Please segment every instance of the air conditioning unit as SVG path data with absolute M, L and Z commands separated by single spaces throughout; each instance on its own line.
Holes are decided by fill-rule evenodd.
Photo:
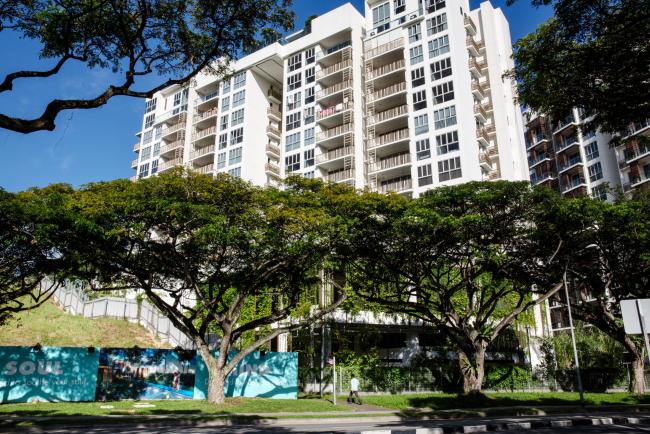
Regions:
M 375 30 L 374 32 L 373 30 L 371 33 L 370 31 L 370 36 L 375 36 L 376 34 Z
M 411 20 L 417 18 L 418 16 L 417 14 L 413 14 L 408 18 Z

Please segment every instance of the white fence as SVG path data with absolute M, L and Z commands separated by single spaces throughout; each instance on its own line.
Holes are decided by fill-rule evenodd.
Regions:
M 159 339 L 168 343 L 173 347 L 180 347 L 186 349 L 196 348 L 191 339 L 173 325 L 171 321 L 166 317 L 155 307 L 146 300 L 139 301 L 120 297 L 104 297 L 91 300 L 80 286 L 73 283 L 68 283 L 58 288 L 53 294 L 52 299 L 66 311 L 75 315 L 81 315 L 88 318 L 107 317 L 124 319 L 141 325 Z

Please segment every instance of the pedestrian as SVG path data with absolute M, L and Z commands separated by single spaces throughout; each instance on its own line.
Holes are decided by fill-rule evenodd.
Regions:
M 176 369 L 173 376 L 172 387 L 175 390 L 179 390 L 180 388 L 180 372 L 177 370 Z
M 359 380 L 354 376 L 353 376 L 350 382 L 350 392 L 347 400 L 349 404 L 350 403 L 354 403 L 356 398 L 358 405 L 362 405 L 362 402 L 359 395 Z

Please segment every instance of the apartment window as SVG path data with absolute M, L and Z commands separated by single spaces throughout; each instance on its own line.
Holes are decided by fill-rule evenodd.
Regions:
M 217 157 L 217 169 L 221 169 L 225 168 L 226 164 L 226 154 L 224 151 L 223 153 L 219 153 Z
M 304 167 L 310 167 L 314 165 L 314 149 L 312 149 L 304 151 Z
M 418 91 L 413 94 L 413 107 L 414 111 L 417 111 L 423 109 L 427 107 L 426 94 L 426 90 L 422 90 Z
M 304 124 L 307 125 L 315 122 L 315 107 L 312 106 L 304 109 Z
M 582 130 L 583 140 L 585 140 L 586 141 L 596 136 L 596 131 L 595 129 L 591 129 L 587 130 L 588 129 L 584 129 Z
M 297 89 L 301 87 L 301 74 L 299 73 L 288 77 L 287 79 L 288 89 L 289 91 Z
M 387 2 L 377 7 L 373 8 L 372 12 L 373 20 L 373 27 L 378 33 L 389 29 L 390 25 L 390 4 L 391 3 Z
M 416 141 L 416 154 L 417 160 L 421 160 L 426 159 L 431 157 L 430 145 L 430 141 L 427 137 L 427 139 L 424 139 Z
M 288 152 L 295 150 L 299 148 L 300 148 L 301 132 L 296 132 L 298 133 L 291 134 L 286 136 L 285 150 Z
M 288 68 L 289 72 L 292 72 L 301 68 L 302 66 L 302 53 L 298 53 L 298 54 L 291 56 L 288 60 Z
M 314 87 L 310 87 L 310 88 L 305 89 L 305 104 L 313 103 L 315 100 L 315 89 Z
M 427 25 L 427 35 L 430 36 L 441 32 L 447 29 L 447 18 L 446 13 L 442 13 L 442 14 L 435 16 L 431 18 L 426 21 Z
M 155 157 L 159 156 L 160 152 L 161 145 L 159 141 L 158 143 L 155 143 L 153 147 L 153 157 Z
M 447 181 L 452 179 L 461 178 L 462 174 L 460 162 L 460 157 L 457 157 L 438 162 L 438 166 L 439 182 Z
M 142 178 L 148 176 L 149 172 L 149 163 L 145 163 L 147 164 L 144 164 L 139 167 L 139 177 Z
M 408 31 L 409 41 L 410 43 L 414 43 L 421 40 L 422 37 L 421 32 L 421 27 L 419 23 L 418 23 L 408 27 Z
M 151 146 L 144 148 L 141 153 L 140 158 L 141 161 L 147 160 L 150 158 L 151 154 Z
M 223 116 L 222 115 L 220 122 L 220 128 L 222 131 L 227 129 L 228 128 L 229 120 L 229 115 L 227 114 Z
M 299 113 L 293 113 L 286 116 L 286 130 L 289 131 L 294 129 L 300 127 L 301 123 L 301 113 L 297 112 Z
M 424 115 L 416 116 L 414 120 L 415 130 L 415 134 L 418 135 L 423 134 L 429 131 L 428 116 L 427 114 L 422 114 Z
M 160 140 L 160 139 L 162 135 L 162 125 L 159 125 L 154 128 L 155 141 L 156 140 Z
M 406 8 L 406 0 L 394 0 L 394 10 L 396 15 L 397 15 L 404 12 Z
M 608 195 L 607 186 L 603 184 L 593 188 L 591 194 L 592 198 L 598 200 L 605 201 L 608 199 Z
M 160 162 L 156 159 L 151 162 L 151 173 L 152 175 L 158 172 L 158 163 Z
M 233 102 L 232 107 L 237 107 L 245 103 L 245 90 L 243 90 L 238 92 L 233 95 Z
M 586 160 L 589 161 L 599 157 L 599 152 L 596 140 L 585 145 L 585 152 Z
M 315 47 L 314 47 L 307 49 L 305 52 L 305 63 L 307 64 L 311 64 L 315 62 Z
M 143 135 L 143 145 L 145 145 L 149 143 L 153 140 L 153 130 L 148 130 L 150 131 L 146 131 Z
M 233 177 L 241 177 L 241 167 L 237 167 L 228 170 L 228 174 Z
M 145 121 L 144 128 L 146 129 L 151 127 L 152 126 L 153 126 L 155 119 L 155 114 L 150 114 L 145 117 Z
M 305 70 L 305 80 L 306 84 L 313 83 L 315 80 L 315 68 L 313 67 Z
M 301 105 L 301 93 L 299 92 L 294 94 L 287 96 L 287 110 L 293 110 L 299 108 Z
M 224 149 L 227 147 L 228 139 L 228 134 L 226 133 L 219 135 L 219 139 L 218 148 L 220 149 Z
M 305 172 L 303 176 L 308 179 L 313 179 L 315 176 L 315 172 L 313 171 L 308 171 L 310 172 Z
M 300 154 L 298 153 L 285 157 L 285 169 L 287 173 L 289 173 L 300 170 Z
M 231 124 L 231 126 L 235 126 L 243 123 L 244 121 L 244 108 L 237 110 L 232 113 Z
M 234 76 L 234 89 L 237 89 L 242 87 L 245 86 L 246 82 L 246 72 L 242 72 Z
M 175 107 L 181 105 L 187 98 L 188 93 L 186 89 L 182 91 L 178 92 L 173 96 L 173 106 Z
M 437 152 L 438 155 L 443 155 L 453 151 L 458 151 L 459 147 L 458 132 L 456 131 L 451 132 L 436 136 Z
M 588 170 L 590 181 L 593 182 L 603 178 L 602 166 L 600 162 L 598 162 L 588 167 Z
M 426 0 L 426 4 L 427 12 L 431 13 L 432 12 L 439 10 L 445 7 L 445 0 Z
M 432 80 L 433 81 L 449 76 L 452 74 L 451 62 L 451 58 L 447 58 L 439 61 L 434 62 L 431 64 Z
M 409 52 L 410 54 L 410 61 L 411 65 L 413 65 L 419 63 L 423 61 L 423 50 L 421 45 L 419 45 L 414 47 L 410 48 Z
M 450 51 L 449 44 L 449 39 L 448 35 L 447 35 L 434 39 L 428 43 L 429 47 L 429 57 L 432 59 L 440 55 L 448 53 Z
M 414 88 L 422 85 L 425 84 L 424 69 L 424 67 L 420 67 L 415 69 L 414 68 L 411 72 L 412 86 Z
M 435 128 L 439 129 L 451 126 L 457 124 L 455 106 L 451 106 L 443 109 L 438 110 L 434 111 L 434 116 Z
M 304 135 L 304 144 L 305 146 L 312 145 L 315 143 L 315 128 L 310 128 L 305 130 Z
M 145 108 L 145 113 L 149 113 L 150 112 L 155 111 L 157 102 L 157 98 L 153 98 L 153 99 L 146 101 Z
M 225 112 L 229 110 L 230 106 L 230 97 L 228 96 L 223 98 L 222 99 L 222 112 Z
M 449 81 L 433 87 L 433 94 L 434 104 L 441 104 L 450 101 L 454 99 L 454 92 L 453 81 Z
M 230 132 L 230 144 L 231 146 L 242 142 L 243 140 L 243 128 L 239 128 Z
M 223 85 L 222 89 L 223 93 L 227 93 L 230 92 L 231 88 L 231 83 L 230 79 L 228 79 L 223 81 Z
M 228 156 L 228 164 L 231 165 L 237 164 L 241 162 L 242 158 L 242 149 L 243 148 L 239 147 L 238 148 L 232 149 L 229 151 Z
M 433 182 L 432 169 L 431 164 L 426 164 L 417 168 L 418 176 L 418 184 L 421 188 L 421 186 L 431 185 Z

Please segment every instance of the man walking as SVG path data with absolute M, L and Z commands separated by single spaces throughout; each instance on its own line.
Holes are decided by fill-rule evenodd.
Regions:
M 350 403 L 354 403 L 355 401 L 355 396 L 357 401 L 357 403 L 361 406 L 362 402 L 359 395 L 359 380 L 354 376 L 353 376 L 350 382 L 350 392 L 347 400 L 349 404 Z

